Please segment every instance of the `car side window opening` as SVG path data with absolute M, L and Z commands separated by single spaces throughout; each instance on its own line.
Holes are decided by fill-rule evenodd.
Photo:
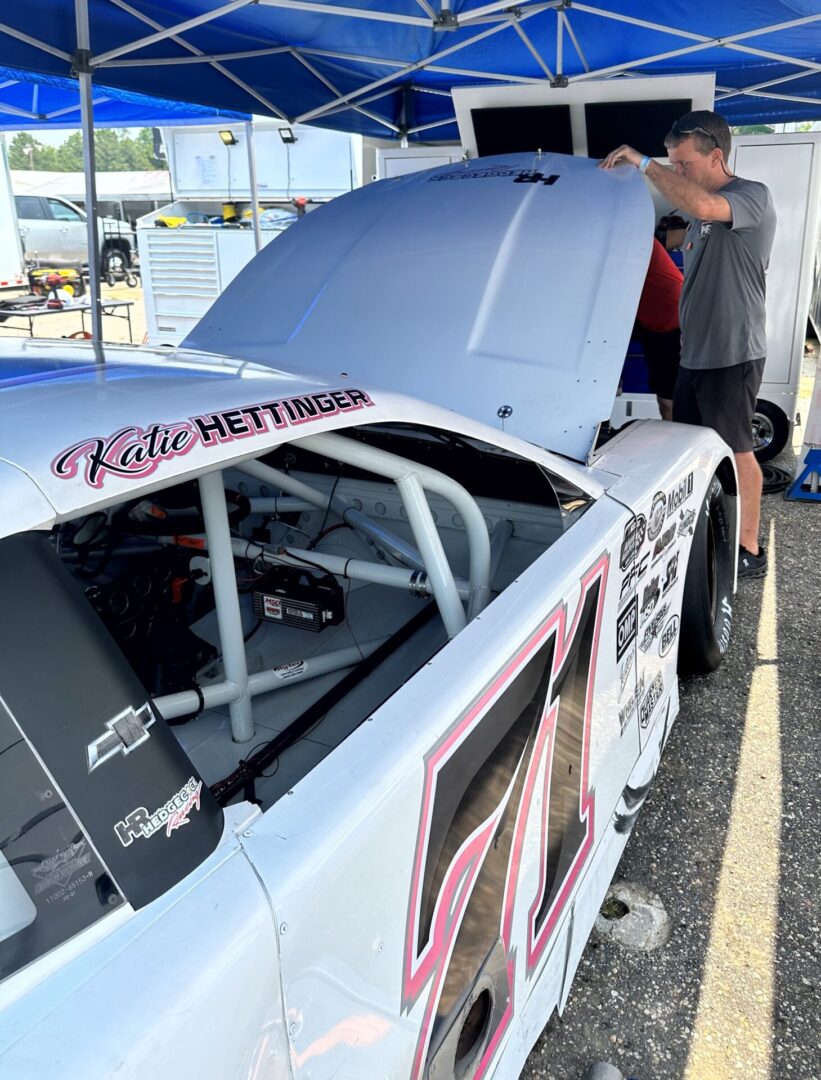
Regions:
M 4 706 L 0 703 L 0 981 L 76 935 L 122 904 L 122 898 L 92 847 L 85 832 Z
M 59 221 L 76 222 L 83 222 L 84 220 L 77 210 L 58 199 L 48 197 L 47 201 L 54 219 Z
M 31 196 L 16 196 L 15 201 L 17 213 L 19 219 L 37 220 L 45 220 L 47 217 L 42 201 L 39 197 Z

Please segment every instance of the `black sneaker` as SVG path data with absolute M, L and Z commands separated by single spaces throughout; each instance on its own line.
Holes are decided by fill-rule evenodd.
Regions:
M 766 551 L 763 546 L 759 545 L 759 553 L 754 555 L 742 546 L 739 547 L 738 574 L 738 578 L 761 578 L 767 575 L 767 558 Z

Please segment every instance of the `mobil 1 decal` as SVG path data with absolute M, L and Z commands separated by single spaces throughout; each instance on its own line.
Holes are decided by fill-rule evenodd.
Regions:
M 513 1015 L 516 965 L 523 962 L 526 979 L 534 976 L 593 844 L 595 797 L 589 786 L 590 729 L 596 666 L 609 561 L 605 553 L 582 575 L 579 599 L 572 614 L 561 603 L 518 650 L 466 712 L 457 719 L 425 756 L 422 804 L 415 851 L 404 948 L 402 1010 L 408 1014 L 422 997 L 425 1004 L 411 1075 L 412 1080 L 428 1075 L 430 1064 L 491 952 L 503 959 L 495 968 L 497 1006 L 490 1017 L 486 1049 L 473 1077 L 486 1076 Z M 517 928 L 526 914 L 526 940 L 513 939 L 514 910 L 520 911 Z M 528 873 L 519 879 L 526 849 Z
M 667 506 L 667 516 L 670 517 L 676 514 L 684 503 L 691 497 L 694 489 L 694 474 L 690 472 L 670 489 L 666 496 Z

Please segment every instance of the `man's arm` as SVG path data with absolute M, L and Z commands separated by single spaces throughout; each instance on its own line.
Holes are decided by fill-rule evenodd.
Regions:
M 670 202 L 686 213 L 701 220 L 732 222 L 732 213 L 729 201 L 720 194 L 710 192 L 670 169 L 651 160 L 645 174 L 661 194 Z M 643 156 L 630 146 L 622 146 L 612 152 L 600 163 L 600 167 L 608 169 L 618 164 L 628 163 L 638 168 Z

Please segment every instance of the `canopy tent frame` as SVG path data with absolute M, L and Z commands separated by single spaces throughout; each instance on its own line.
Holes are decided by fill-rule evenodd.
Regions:
M 352 109 L 401 138 L 453 122 L 453 117 L 404 129 L 362 106 L 358 99 L 421 70 L 470 78 L 487 78 L 521 84 L 539 82 L 541 78 L 441 66 L 441 59 L 466 49 L 497 32 L 511 27 L 551 83 L 565 83 L 626 73 L 632 69 L 718 47 L 802 68 L 803 72 L 792 73 L 746 87 L 721 87 L 718 101 L 743 95 L 758 96 L 771 100 L 815 105 L 817 98 L 764 92 L 773 87 L 821 71 L 821 62 L 754 47 L 742 42 L 821 21 L 821 12 L 717 37 L 573 1 L 572 10 L 689 40 L 692 44 L 603 67 L 591 68 L 572 25 L 567 0 L 526 0 L 514 7 L 509 0 L 498 0 L 457 15 L 444 0 L 438 12 L 425 0 L 412 0 L 424 12 L 423 16 L 374 9 L 347 7 L 310 0 L 234 0 L 172 26 L 164 26 L 124 0 L 109 1 L 155 31 L 88 59 L 90 73 L 114 66 L 158 67 L 180 63 L 207 63 L 279 118 L 290 123 L 304 123 Z M 283 44 L 267 48 L 208 54 L 180 35 L 252 4 L 443 31 L 475 26 L 490 18 L 494 25 L 476 35 L 410 63 L 387 57 L 362 56 Z M 322 105 L 292 117 L 250 85 L 223 66 L 225 62 L 269 56 L 288 52 L 334 96 Z M 308 60 L 311 56 L 397 68 L 394 72 L 343 94 Z M 521 25 L 524 20 L 549 10 L 557 11 L 555 72 Z M 190 57 L 123 58 L 130 54 L 163 41 L 172 41 L 190 53 Z M 69 53 L 2 23 L 0 31 L 72 63 Z M 585 71 L 576 75 L 564 76 L 565 31 Z
M 95 143 L 94 138 L 92 72 L 90 62 L 91 43 L 88 10 L 88 0 L 75 0 L 75 15 L 77 42 L 75 62 L 80 88 L 84 175 L 86 195 L 87 254 L 89 273 L 89 288 L 91 311 L 92 339 L 96 347 L 102 343 L 102 299 L 100 285 L 100 252 L 98 240 L 98 205 L 96 187 Z M 98 358 L 102 355 L 98 348 Z

